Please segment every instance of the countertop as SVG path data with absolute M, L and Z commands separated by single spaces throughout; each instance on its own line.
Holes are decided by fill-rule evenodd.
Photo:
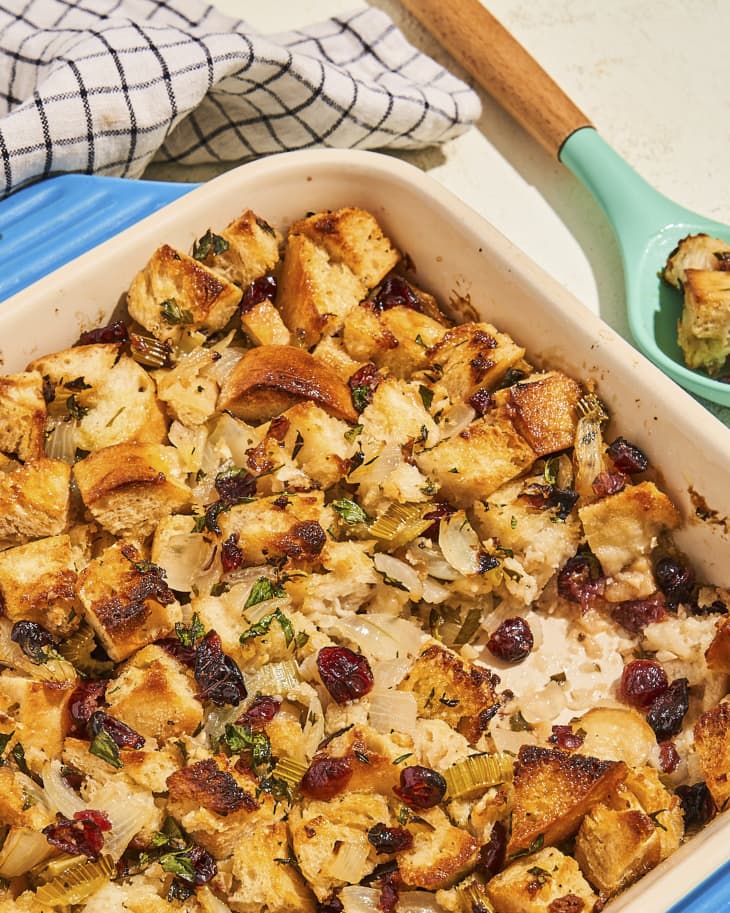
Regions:
M 679 203 L 717 220 L 730 222 L 730 181 L 727 176 L 730 141 L 730 55 L 727 44 L 730 31 L 730 3 L 725 0 L 512 0 L 490 0 L 484 5 L 507 26 L 590 118 L 607 141 L 654 187 Z M 629 339 L 619 250 L 608 222 L 589 192 L 561 165 L 552 159 L 481 90 L 483 113 L 476 127 L 445 146 L 402 155 L 459 195 L 578 298 Z M 283 0 L 267 4 L 243 0 L 216 0 L 215 6 L 269 34 L 328 18 L 363 5 L 352 0 Z M 395 0 L 369 0 L 390 15 L 410 41 L 463 77 L 464 73 Z M 222 170 L 218 166 L 185 168 L 152 164 L 146 176 L 174 180 L 205 180 Z M 730 422 L 730 409 L 719 410 L 724 421 Z

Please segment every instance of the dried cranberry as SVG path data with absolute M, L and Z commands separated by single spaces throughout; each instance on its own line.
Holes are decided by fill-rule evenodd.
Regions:
M 314 758 L 301 781 L 299 787 L 300 791 L 305 795 L 315 799 L 327 801 L 342 792 L 347 786 L 352 776 L 352 768 L 350 759 L 324 756 Z
M 21 620 L 14 624 L 11 633 L 11 639 L 20 646 L 24 654 L 35 663 L 42 663 L 47 661 L 48 655 L 45 648 L 53 644 L 53 639 L 50 633 L 39 624 L 31 621 Z
M 86 736 L 88 724 L 93 714 L 103 706 L 106 690 L 110 681 L 106 679 L 100 679 L 95 681 L 82 681 L 72 692 L 69 702 L 69 711 L 73 726 L 74 734 Z
M 270 423 L 266 436 L 280 443 L 283 443 L 290 427 L 290 423 L 289 419 L 282 415 L 280 415 L 273 418 Z M 287 496 L 281 496 L 285 498 Z
M 683 720 L 689 708 L 688 680 L 684 677 L 673 681 L 666 690 L 653 701 L 647 715 L 647 721 L 655 733 L 658 742 L 663 742 L 678 734 L 681 730 Z
M 262 276 L 252 281 L 243 294 L 240 306 L 241 313 L 245 314 L 257 305 L 267 300 L 273 301 L 275 299 L 277 290 L 277 282 L 275 277 L 271 276 Z
M 505 826 L 500 822 L 494 822 L 489 841 L 481 847 L 476 867 L 477 871 L 488 881 L 502 870 L 506 857 L 507 834 Z
M 587 610 L 594 600 L 603 596 L 605 590 L 606 580 L 603 576 L 598 562 L 594 555 L 578 554 L 569 559 L 557 575 L 557 585 L 558 593 L 563 599 L 580 604 L 583 611 Z
M 194 872 L 193 881 L 195 885 L 202 885 L 208 883 L 217 873 L 217 863 L 210 853 L 200 846 L 194 844 L 185 854 L 190 862 Z M 179 877 L 186 877 L 182 875 Z
M 103 832 L 111 830 L 111 823 L 104 812 L 93 810 L 85 810 L 75 813 L 73 819 L 68 819 L 58 813 L 55 824 L 48 825 L 42 831 L 49 844 L 62 851 L 71 855 L 84 855 L 91 859 L 97 858 L 104 845 Z
M 242 564 L 243 558 L 243 550 L 238 546 L 239 532 L 234 532 L 221 544 L 221 562 L 223 571 L 227 573 L 238 568 Z
M 665 671 L 659 663 L 644 659 L 631 662 L 624 667 L 619 688 L 619 696 L 622 701 L 638 709 L 645 711 L 650 707 L 656 698 L 665 693 L 669 685 Z
M 629 475 L 643 472 L 647 469 L 649 464 L 646 456 L 640 448 L 623 438 L 619 437 L 608 446 L 606 451 L 618 471 Z
M 579 732 L 574 731 L 570 725 L 552 725 L 552 734 L 548 741 L 567 751 L 575 751 L 583 745 L 584 735 Z
M 360 413 L 372 402 L 373 396 L 382 379 L 382 377 L 373 364 L 367 363 L 353 373 L 348 382 L 351 391 L 354 408 Z
M 693 570 L 689 565 L 669 556 L 665 556 L 657 561 L 654 566 L 654 573 L 658 588 L 663 592 L 666 598 L 667 605 L 672 608 L 683 602 L 690 602 L 695 584 L 695 575 Z
M 241 503 L 255 495 L 256 489 L 256 478 L 243 469 L 235 467 L 221 472 L 215 478 L 215 487 L 221 502 L 225 507 Z
M 372 304 L 375 310 L 382 311 L 398 306 L 408 307 L 417 311 L 422 311 L 420 300 L 408 282 L 400 276 L 390 275 L 385 279 L 372 300 Z
M 378 902 L 377 907 L 383 913 L 394 913 L 396 907 L 398 903 L 399 896 L 394 874 L 390 874 L 384 878 L 381 884 L 380 895 Z
M 76 345 L 86 345 L 104 343 L 119 343 L 126 342 L 129 334 L 126 325 L 121 321 L 115 321 L 106 326 L 87 331 L 81 334 Z
M 409 807 L 417 809 L 426 809 L 434 806 L 441 802 L 446 792 L 447 785 L 443 777 L 436 771 L 427 767 L 417 765 L 403 768 L 400 773 L 399 786 L 392 788 L 396 795 Z
M 682 785 L 676 788 L 675 793 L 680 799 L 684 817 L 685 831 L 701 827 L 714 818 L 718 810 L 705 782 L 699 782 L 692 785 Z
M 233 659 L 223 652 L 220 636 L 214 630 L 210 630 L 203 638 L 198 647 L 195 661 L 194 676 L 201 690 L 196 696 L 200 701 L 209 700 L 220 707 L 225 704 L 236 705 L 246 697 L 247 693 L 243 678 L 239 668 Z
M 154 643 L 181 663 L 191 669 L 195 666 L 197 651 L 194 646 L 183 644 L 178 637 L 171 637 L 167 638 L 162 638 Z
M 532 649 L 534 642 L 533 636 L 529 625 L 525 619 L 519 616 L 504 620 L 493 633 L 487 643 L 487 648 L 497 658 L 505 662 L 514 663 L 520 662 L 526 658 Z
M 631 600 L 615 604 L 611 610 L 611 617 L 626 630 L 633 634 L 641 633 L 648 624 L 664 621 L 667 615 L 666 607 L 663 595 L 657 593 L 643 600 Z
M 617 493 L 621 491 L 625 488 L 627 482 L 627 478 L 622 472 L 611 472 L 603 471 L 596 477 L 592 483 L 592 489 L 598 498 L 603 498 Z
M 97 735 L 102 731 L 109 735 L 116 745 L 120 748 L 125 748 L 137 750 L 141 749 L 145 743 L 145 738 L 126 724 L 120 721 L 103 711 L 97 710 L 92 715 L 89 721 L 89 730 L 92 737 Z
M 368 661 L 363 655 L 341 646 L 323 647 L 317 657 L 317 666 L 321 680 L 332 698 L 339 704 L 362 697 L 371 691 L 374 681 L 372 671 Z
M 342 913 L 344 906 L 338 897 L 333 893 L 317 904 L 317 913 Z
M 572 510 L 579 497 L 578 493 L 571 489 L 562 489 L 552 485 L 534 483 L 528 487 L 520 494 L 520 498 L 526 501 L 532 507 L 539 510 L 556 509 L 556 517 L 565 520 Z
M 468 404 L 473 408 L 478 416 L 484 416 L 487 411 L 493 407 L 495 401 L 492 393 L 486 388 L 480 388 L 468 398 Z
M 405 828 L 396 826 L 390 827 L 383 823 L 378 823 L 368 830 L 368 840 L 375 848 L 377 854 L 393 854 L 410 849 L 413 843 L 413 834 Z
M 659 747 L 659 757 L 661 770 L 665 773 L 669 774 L 674 772 L 677 768 L 680 762 L 680 756 L 673 742 L 667 741 L 661 743 Z
M 276 716 L 281 707 L 281 699 L 266 695 L 257 695 L 249 707 L 235 722 L 239 725 L 245 725 L 249 726 L 253 729 L 261 729 Z

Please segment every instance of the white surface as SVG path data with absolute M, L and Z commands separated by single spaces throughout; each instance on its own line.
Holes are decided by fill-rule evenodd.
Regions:
M 606 140 L 647 180 L 672 199 L 706 215 L 730 223 L 730 180 L 726 179 L 730 143 L 730 58 L 727 42 L 730 31 L 729 0 L 514 0 L 489 0 L 484 4 L 507 26 L 592 120 Z M 619 251 L 607 222 L 590 195 L 567 170 L 548 156 L 482 92 L 483 114 L 478 127 L 444 147 L 402 157 L 420 166 L 473 207 L 622 335 L 628 337 Z M 215 6 L 266 33 L 285 30 L 353 9 L 358 0 L 277 0 L 265 4 L 251 0 L 215 0 Z M 385 9 L 413 43 L 458 72 L 462 72 L 395 0 L 370 0 L 370 5 Z M 221 169 L 188 169 L 153 166 L 149 176 L 180 180 L 203 180 Z

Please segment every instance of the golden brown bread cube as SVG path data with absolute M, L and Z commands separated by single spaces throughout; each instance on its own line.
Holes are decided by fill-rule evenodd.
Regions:
M 440 497 L 459 507 L 470 507 L 475 500 L 486 498 L 502 485 L 521 474 L 530 467 L 536 458 L 534 451 L 516 430 L 507 416 L 501 413 L 492 413 L 473 422 L 463 431 L 416 455 L 416 464 L 421 471 L 440 486 Z
M 414 830 L 412 847 L 398 854 L 398 869 L 401 877 L 406 885 L 413 888 L 421 888 L 432 891 L 447 888 L 474 868 L 479 854 L 480 843 L 464 829 L 454 826 L 441 808 L 435 807 L 425 810 L 419 810 L 418 816 L 423 818 L 430 827 Z
M 231 317 L 241 299 L 241 289 L 217 274 L 200 262 L 165 244 L 156 250 L 146 265 L 134 278 L 127 293 L 127 305 L 130 315 L 158 339 L 176 341 L 181 337 L 183 329 L 192 328 L 209 334 L 223 328 Z
M 716 632 L 712 641 L 705 653 L 705 657 L 709 668 L 715 671 L 730 673 L 730 616 L 724 614 L 716 621 Z
M 523 745 L 520 749 L 515 767 L 512 831 L 507 848 L 508 855 L 528 847 L 540 836 L 545 845 L 558 843 L 570 836 L 577 830 L 584 816 L 591 807 L 606 797 L 626 775 L 627 768 L 623 762 L 603 761 L 578 754 L 570 754 L 559 749 L 550 749 L 532 745 Z
M 354 373 L 361 365 L 348 354 L 340 338 L 324 336 L 312 351 L 313 357 L 325 365 L 337 375 L 346 384 Z
M 55 391 L 57 398 L 68 394 L 80 386 L 80 380 L 92 387 L 102 384 L 119 357 L 122 343 L 101 343 L 76 346 L 42 356 L 29 364 L 27 370 L 38 372 L 54 388 L 63 388 Z
M 160 647 L 150 645 L 138 651 L 122 670 L 107 690 L 107 699 L 111 714 L 126 723 L 142 735 L 163 742 L 167 739 L 193 733 L 203 720 L 203 706 L 195 697 L 197 690 L 194 682 L 183 666 Z
M 487 894 L 499 913 L 592 913 L 598 900 L 574 859 L 565 855 L 553 847 L 548 847 L 511 864 L 487 883 Z
M 0 554 L 0 605 L 5 616 L 14 622 L 22 619 L 34 621 L 60 637 L 66 636 L 78 627 L 81 617 L 81 607 L 76 593 L 77 575 L 70 537 L 65 535 L 40 539 L 5 551 Z
M 508 369 L 524 356 L 525 350 L 514 342 L 509 335 L 498 331 L 493 325 L 483 322 L 461 324 L 451 329 L 427 353 L 428 361 L 437 366 L 440 374 L 440 379 L 434 387 L 437 399 L 444 392 L 452 402 L 465 402 L 479 389 L 491 390 L 501 381 Z
M 22 732 L 23 745 L 29 765 L 36 773 L 40 770 L 43 757 L 51 759 L 59 755 L 70 724 L 68 707 L 76 682 L 42 682 L 6 670 L 0 677 L 0 694 L 19 706 L 14 716 Z
M 375 287 L 398 262 L 401 256 L 383 232 L 372 214 L 361 209 L 349 207 L 329 212 L 318 213 L 297 222 L 291 227 L 290 234 L 307 236 L 316 246 L 324 248 L 332 262 L 345 264 L 367 289 Z
M 349 458 L 356 452 L 356 444 L 345 437 L 349 430 L 349 426 L 345 422 L 330 415 L 322 408 L 311 402 L 301 402 L 287 410 L 282 416 L 288 423 L 284 444 L 289 455 L 296 453 L 295 460 L 322 489 L 327 489 L 333 485 L 349 471 Z
M 142 540 L 152 533 L 160 519 L 190 503 L 191 493 L 185 482 L 186 474 L 183 470 L 178 452 L 174 447 L 127 442 L 100 449 L 75 464 L 74 473 L 84 504 L 97 522 L 115 535 Z
M 243 329 L 256 345 L 291 345 L 293 340 L 291 333 L 284 323 L 279 312 L 270 299 L 265 300 L 246 308 L 242 308 L 241 321 Z
M 664 859 L 678 848 L 684 835 L 684 815 L 679 796 L 668 791 L 663 785 L 655 768 L 646 765 L 641 767 L 629 768 L 624 784 L 626 791 L 630 791 L 636 798 L 644 811 L 655 822 L 660 844 L 660 858 Z
M 276 305 L 287 327 L 293 335 L 298 345 L 308 349 L 317 343 L 323 336 L 335 334 L 341 327 L 346 315 L 366 296 L 367 288 L 354 274 L 346 264 L 331 261 L 325 249 L 317 246 L 306 236 L 289 234 L 278 284 Z
M 79 576 L 79 595 L 85 611 L 86 618 L 109 655 L 116 662 L 120 662 L 140 648 L 173 632 L 175 623 L 183 619 L 180 607 L 163 579 L 140 563 L 143 557 L 133 545 L 119 541 L 105 550 L 99 557 L 91 561 Z
M 32 371 L 24 373 L 0 377 L 0 451 L 13 455 L 22 462 L 39 458 L 44 454 L 44 434 L 46 415 L 46 405 L 43 394 L 43 380 L 39 372 Z
M 323 750 L 315 755 L 313 762 L 325 756 L 341 758 L 347 758 L 350 763 L 352 773 L 347 785 L 347 789 L 356 792 L 374 791 L 393 798 L 392 788 L 399 785 L 400 767 L 393 764 L 392 743 L 388 743 L 380 733 L 365 725 L 357 725 L 331 740 Z M 396 757 L 404 753 L 403 749 L 398 745 Z
M 234 367 L 222 384 L 217 407 L 219 411 L 228 411 L 245 421 L 260 423 L 277 415 L 299 402 L 312 401 L 333 416 L 355 423 L 358 417 L 353 405 L 350 389 L 334 372 L 307 352 L 295 347 L 270 345 L 250 349 Z
M 685 270 L 689 269 L 702 270 L 730 270 L 730 245 L 726 242 L 703 233 L 695 235 L 689 235 L 682 239 L 669 256 L 663 274 L 665 281 L 677 288 L 681 288 L 686 280 Z
M 726 272 L 687 269 L 684 287 L 684 305 L 678 328 L 678 340 L 687 366 L 693 369 L 704 368 L 712 377 L 720 373 L 730 352 L 730 277 Z
M 487 670 L 469 663 L 450 650 L 439 644 L 431 644 L 423 650 L 398 688 L 413 692 L 416 698 L 419 716 L 444 720 L 449 725 L 460 732 L 472 743 L 476 743 L 486 729 L 498 706 L 492 677 Z
M 302 493 L 274 496 L 258 499 L 254 502 L 239 504 L 220 514 L 218 520 L 224 542 L 232 535 L 237 536 L 237 544 L 242 554 L 242 566 L 254 566 L 263 564 L 270 560 L 285 558 L 295 562 L 316 562 L 326 540 L 324 531 L 330 524 L 331 513 L 324 508 L 324 498 L 321 490 Z
M 12 768 L 5 764 L 0 769 L 0 825 L 21 826 L 39 830 L 53 820 L 52 811 L 35 801 L 29 803 L 29 796 Z
M 70 466 L 62 461 L 42 458 L 29 460 L 12 471 L 0 473 L 0 543 L 16 544 L 25 542 L 31 539 L 60 535 L 68 527 L 71 472 Z
M 730 703 L 723 702 L 701 715 L 694 727 L 694 739 L 695 749 L 709 790 L 718 808 L 724 810 L 730 798 Z
M 662 531 L 674 529 L 680 524 L 680 514 L 665 493 L 660 491 L 653 482 L 644 481 L 636 485 L 629 485 L 620 492 L 579 508 L 579 514 L 588 544 L 598 559 L 606 576 L 616 578 L 629 573 L 643 557 L 648 555 L 656 543 L 656 538 Z M 649 572 L 647 584 L 649 591 L 642 594 L 647 595 L 654 590 L 653 581 Z
M 216 246 L 222 247 L 219 241 L 216 245 L 214 236 L 210 235 L 211 243 L 207 245 L 208 253 L 202 258 L 204 252 L 199 241 L 195 252 L 201 257 L 200 261 L 230 282 L 244 289 L 253 281 L 273 269 L 279 260 L 279 246 L 282 240 L 281 236 L 277 230 L 251 210 L 247 210 L 239 217 L 230 223 L 219 235 L 227 245 L 226 249 L 216 253 Z
M 582 394 L 582 389 L 576 381 L 558 370 L 542 374 L 537 374 L 509 388 L 508 409 L 515 426 L 538 456 L 544 456 L 573 446 L 577 424 L 577 404 Z

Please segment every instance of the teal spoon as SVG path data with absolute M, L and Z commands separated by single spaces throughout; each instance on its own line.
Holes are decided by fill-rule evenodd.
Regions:
M 724 406 L 730 406 L 730 384 L 685 367 L 676 339 L 677 323 L 682 307 L 681 294 L 663 283 L 658 275 L 671 251 L 685 235 L 704 232 L 730 242 L 730 227 L 705 218 L 676 204 L 653 189 L 600 137 L 593 125 L 508 31 L 476 0 L 400 0 L 404 5 L 476 80 L 552 155 L 556 157 L 578 177 L 601 205 L 617 236 L 623 264 L 629 326 L 637 347 L 668 376 L 693 393 Z

